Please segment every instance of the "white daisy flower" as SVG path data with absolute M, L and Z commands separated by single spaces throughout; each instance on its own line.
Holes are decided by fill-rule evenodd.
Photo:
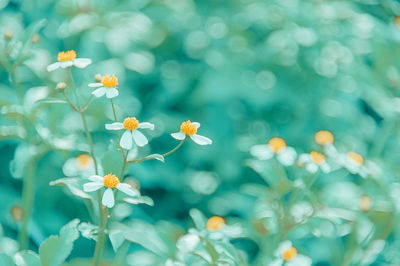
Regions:
M 62 168 L 63 172 L 66 176 L 86 176 L 91 175 L 95 173 L 95 167 L 93 158 L 88 154 L 87 153 L 83 153 L 75 157 L 71 158 L 66 161 Z
M 312 151 L 309 153 L 304 153 L 299 156 L 298 164 L 302 167 L 304 166 L 307 171 L 311 173 L 315 173 L 320 169 L 325 173 L 326 173 L 330 172 L 331 168 L 330 167 L 326 161 L 326 158 L 324 154 L 320 152 L 316 151 Z
M 176 139 L 179 140 L 183 140 L 187 137 L 189 137 L 196 143 L 200 145 L 208 145 L 212 144 L 212 140 L 206 137 L 197 134 L 197 131 L 200 126 L 200 123 L 196 122 L 192 122 L 189 120 L 187 121 L 182 123 L 180 127 L 180 132 L 172 133 L 171 136 Z
M 331 131 L 325 130 L 320 130 L 315 133 L 314 138 L 315 143 L 321 146 L 324 150 L 325 154 L 326 154 L 330 157 L 335 158 L 338 156 L 338 152 L 335 146 L 334 145 L 334 140 L 335 140 L 334 136 Z
M 76 52 L 73 50 L 68 50 L 70 51 L 63 52 L 63 51 L 58 53 L 58 62 L 53 63 L 47 66 L 47 71 L 50 72 L 55 70 L 61 67 L 61 68 L 65 68 L 73 66 L 75 66 L 79 68 L 84 68 L 91 64 L 92 60 L 88 58 L 76 58 L 77 56 Z
M 312 260 L 308 257 L 300 254 L 299 255 L 297 249 L 293 246 L 291 241 L 285 241 L 280 244 L 278 248 L 275 252 L 275 256 L 278 258 L 274 260 L 268 265 L 273 266 L 279 266 L 283 265 L 288 266 L 309 266 L 312 264 Z
M 297 154 L 294 148 L 288 146 L 283 138 L 277 137 L 272 137 L 267 144 L 255 145 L 251 147 L 250 151 L 251 155 L 255 157 L 260 160 L 269 160 L 275 156 L 281 164 L 287 166 L 292 165 L 295 161 Z
M 114 76 L 116 75 L 109 76 L 111 75 L 106 75 L 101 78 L 101 82 L 88 84 L 89 88 L 90 87 L 98 88 L 92 92 L 92 94 L 99 98 L 100 97 L 101 97 L 105 94 L 107 98 L 111 99 L 112 98 L 116 97 L 119 95 L 119 91 L 116 87 L 118 84 L 118 78 Z
M 342 160 L 343 165 L 350 173 L 354 174 L 358 174 L 363 177 L 366 177 L 368 174 L 368 170 L 366 166 L 365 167 L 364 157 L 361 155 L 353 151 L 351 151 L 346 154 L 342 156 Z
M 110 209 L 114 206 L 115 202 L 113 188 L 115 188 L 124 193 L 130 196 L 135 197 L 140 195 L 140 193 L 132 188 L 129 184 L 120 182 L 118 177 L 111 173 L 104 176 L 104 177 L 96 175 L 90 176 L 88 179 L 93 182 L 84 183 L 83 188 L 86 193 L 87 192 L 97 191 L 103 187 L 106 188 L 103 195 L 102 200 L 102 204 Z
M 124 129 L 126 130 L 122 135 L 120 142 L 120 146 L 125 149 L 130 150 L 133 145 L 133 141 L 140 147 L 144 146 L 148 143 L 148 139 L 139 131 L 136 129 L 147 129 L 154 130 L 154 124 L 148 122 L 144 122 L 140 123 L 135 117 L 128 117 L 122 122 L 117 122 L 110 124 L 106 124 L 106 130 L 120 130 Z

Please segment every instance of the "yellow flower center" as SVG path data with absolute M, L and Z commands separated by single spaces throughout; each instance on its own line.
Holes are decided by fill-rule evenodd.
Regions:
M 180 131 L 186 134 L 187 135 L 192 135 L 197 133 L 197 129 L 195 125 L 189 120 L 187 121 L 182 123 L 180 127 Z
M 290 247 L 290 248 L 282 252 L 282 256 L 285 261 L 287 261 L 291 260 L 296 257 L 298 253 L 296 248 L 294 247 Z
M 92 159 L 91 156 L 85 153 L 81 154 L 76 157 L 76 163 L 78 168 L 81 169 L 85 169 L 90 163 Z
M 348 158 L 354 162 L 359 165 L 363 165 L 364 161 L 364 160 L 363 156 L 355 152 L 351 151 L 347 153 Z
M 104 176 L 104 178 L 103 183 L 105 187 L 110 188 L 114 188 L 120 183 L 119 178 L 115 175 L 111 173 Z
M 127 130 L 133 130 L 137 129 L 139 125 L 139 121 L 134 117 L 127 117 L 129 118 L 125 118 L 123 122 L 123 127 Z
M 116 87 L 114 86 L 118 85 L 118 78 L 113 75 L 110 77 L 110 75 L 105 75 L 107 76 L 103 76 L 101 80 L 102 85 L 109 88 Z
M 333 144 L 334 140 L 334 136 L 330 131 L 326 130 L 320 130 L 315 133 L 314 138 L 315 142 L 319 145 L 324 145 Z
M 76 52 L 73 50 L 68 50 L 70 51 L 63 52 L 63 51 L 58 53 L 58 61 L 70 61 L 74 60 L 77 56 Z
M 214 231 L 220 229 L 225 226 L 226 223 L 224 218 L 219 216 L 213 216 L 209 218 L 206 223 L 206 228 L 211 231 Z
M 372 199 L 367 195 L 363 195 L 360 200 L 359 205 L 361 211 L 366 212 L 370 210 L 372 203 Z
M 311 158 L 316 164 L 320 165 L 326 161 L 326 159 L 325 155 L 320 152 L 315 151 L 311 151 L 310 154 Z
M 277 137 L 273 137 L 268 141 L 268 145 L 273 149 L 274 153 L 277 153 L 283 149 L 287 146 L 285 140 L 283 138 Z

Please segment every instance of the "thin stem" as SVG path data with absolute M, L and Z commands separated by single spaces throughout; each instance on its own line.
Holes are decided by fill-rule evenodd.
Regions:
M 181 140 L 181 141 L 176 147 L 169 151 L 163 154 L 160 154 L 164 157 L 165 157 L 173 153 L 180 148 L 187 139 L 187 136 L 185 139 Z M 141 162 L 156 159 L 153 157 L 144 157 L 139 159 L 128 161 L 126 162 L 128 163 L 139 163 Z
M 34 192 L 35 186 L 34 179 L 36 171 L 37 165 L 37 160 L 33 156 L 28 163 L 25 176 L 24 175 L 22 197 L 22 208 L 24 212 L 24 216 L 21 224 L 18 237 L 19 245 L 19 250 L 25 250 L 29 248 L 29 232 L 28 228 L 32 217 L 33 212 Z

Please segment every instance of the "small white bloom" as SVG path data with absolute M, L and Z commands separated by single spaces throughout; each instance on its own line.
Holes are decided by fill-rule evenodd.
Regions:
M 200 126 L 200 123 L 196 122 L 192 122 L 189 120 L 187 121 L 182 123 L 180 127 L 180 132 L 172 133 L 171 136 L 176 139 L 179 140 L 184 140 L 187 136 L 191 138 L 194 142 L 200 145 L 208 145 L 212 144 L 212 140 L 206 137 L 197 134 L 197 131 Z
M 311 173 L 315 173 L 320 169 L 325 173 L 329 173 L 331 169 L 329 165 L 326 161 L 326 159 L 325 155 L 320 152 L 314 151 L 309 152 L 311 153 L 304 153 L 299 156 L 299 160 L 298 161 L 300 165 L 300 166 L 304 166 L 307 171 Z
M 93 182 L 84 183 L 83 188 L 86 193 L 87 192 L 97 191 L 97 190 L 102 188 L 102 187 L 106 188 L 103 194 L 102 200 L 102 204 L 110 209 L 114 206 L 115 202 L 113 188 L 115 188 L 126 194 L 130 196 L 135 197 L 139 196 L 141 194 L 137 190 L 133 189 L 129 184 L 120 182 L 118 177 L 110 173 L 104 176 L 104 177 L 96 175 L 90 176 L 88 179 Z
M 53 63 L 47 66 L 47 71 L 50 72 L 55 70 L 59 68 L 65 68 L 73 66 L 75 66 L 79 68 L 84 68 L 91 64 L 92 60 L 88 58 L 76 58 L 77 54 L 74 50 L 68 50 L 70 51 L 63 52 L 59 52 L 58 55 L 58 62 Z
M 106 130 L 120 130 L 125 129 L 125 131 L 122 135 L 120 142 L 120 146 L 125 149 L 129 150 L 133 147 L 133 142 L 135 142 L 137 146 L 141 147 L 145 146 L 148 142 L 147 138 L 137 129 L 147 129 L 154 130 L 154 124 L 148 122 L 144 122 L 140 123 L 135 117 L 128 117 L 122 122 L 117 122 L 110 124 L 106 124 Z
M 84 154 L 81 154 L 76 157 L 71 158 L 66 161 L 62 168 L 63 172 L 66 176 L 86 176 L 91 175 L 95 173 L 95 167 L 93 158 L 88 154 L 86 153 L 82 153 Z
M 107 75 L 101 78 L 101 82 L 97 83 L 91 83 L 88 85 L 89 87 L 98 88 L 92 92 L 92 94 L 99 98 L 103 96 L 105 94 L 107 98 L 111 99 L 118 96 L 119 95 L 119 91 L 116 87 L 118 84 L 118 78 L 113 75 L 110 78 L 110 75 Z
M 364 157 L 356 152 L 351 151 L 346 154 L 342 154 L 340 158 L 343 165 L 350 173 L 355 174 L 359 174 L 360 176 L 365 178 L 368 174 L 368 170 L 364 162 Z
M 275 156 L 282 165 L 289 166 L 293 164 L 297 156 L 297 154 L 294 148 L 286 145 L 285 139 L 278 137 L 274 137 L 269 140 L 267 144 L 255 145 L 251 147 L 250 151 L 251 155 L 255 157 L 260 160 L 269 160 Z
M 312 264 L 312 260 L 308 257 L 300 254 L 299 255 L 297 249 L 293 246 L 291 241 L 283 241 L 279 246 L 275 252 L 275 257 L 278 257 L 268 265 L 273 266 L 279 266 L 283 265 L 288 266 L 309 266 Z

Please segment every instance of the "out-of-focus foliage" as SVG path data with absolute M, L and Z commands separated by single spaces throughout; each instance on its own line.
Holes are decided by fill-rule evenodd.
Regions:
M 119 80 L 119 95 L 114 102 L 120 120 L 130 115 L 154 123 L 156 130 L 147 132 L 150 144 L 130 152 L 132 160 L 151 154 L 161 154 L 174 148 L 178 142 L 168 135 L 179 130 L 180 123 L 189 119 L 201 123 L 200 133 L 212 139 L 213 145 L 200 146 L 188 140 L 179 150 L 167 157 L 131 165 L 125 172 L 127 182 L 144 195 L 119 201 L 113 209 L 107 225 L 107 239 L 103 257 L 104 265 L 265 265 L 296 264 L 295 259 L 303 259 L 301 263 L 319 265 L 400 265 L 399 215 L 400 211 L 399 149 L 400 75 L 400 5 L 397 1 L 259 0 L 220 1 L 214 0 L 131 0 L 111 1 L 89 0 L 31 1 L 0 0 L 0 140 L 1 159 L 0 164 L 0 265 L 60 265 L 88 265 L 93 256 L 99 226 L 93 222 L 99 215 L 95 197 L 81 188 L 94 169 L 81 169 L 77 155 L 91 152 L 79 113 L 72 111 L 56 84 L 69 80 L 68 71 L 62 69 L 48 73 L 45 67 L 56 61 L 58 51 L 76 50 L 79 57 L 91 58 L 93 63 L 85 69 L 71 68 L 82 103 L 90 102 L 85 114 L 94 144 L 94 153 L 104 174 L 120 170 L 122 162 L 116 149 L 117 136 L 103 127 L 114 120 L 112 107 L 106 97 L 94 99 L 87 84 L 94 82 L 95 74 L 115 74 Z M 279 154 L 270 159 L 260 158 L 256 145 L 264 144 L 273 136 L 280 136 L 300 155 L 292 165 Z M 328 129 L 336 137 L 333 145 L 317 145 L 313 140 L 315 131 Z M 308 154 L 312 149 L 325 153 L 322 158 L 316 153 Z M 23 243 L 24 235 L 28 237 L 30 243 Z M 296 250 L 294 256 L 284 252 Z M 329 166 L 329 170 L 322 167 L 322 162 Z

